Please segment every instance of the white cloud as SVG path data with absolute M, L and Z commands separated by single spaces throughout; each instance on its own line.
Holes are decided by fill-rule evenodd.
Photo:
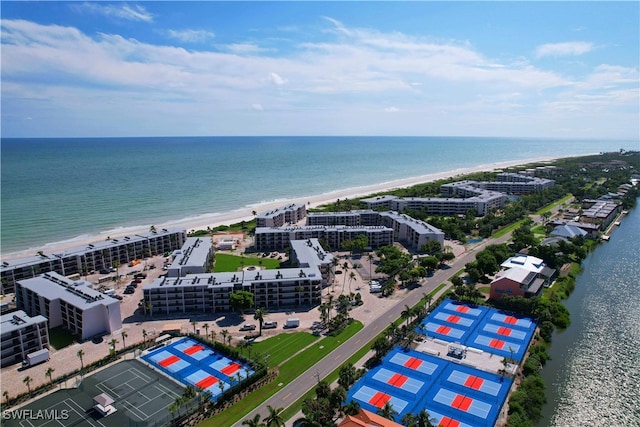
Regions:
M 255 44 L 249 43 L 233 43 L 235 44 L 230 44 L 223 46 L 223 49 L 227 50 L 234 53 L 243 55 L 250 54 L 262 53 L 267 52 L 272 52 L 276 49 L 263 48 Z
M 273 84 L 277 86 L 282 86 L 286 84 L 287 80 L 283 78 L 278 74 L 273 72 L 272 71 L 269 75 L 269 81 Z
M 212 39 L 216 36 L 213 32 L 202 30 L 184 29 L 186 30 L 175 30 L 169 29 L 166 33 L 170 38 L 176 39 L 180 41 L 189 43 L 204 42 L 208 40 Z
M 541 45 L 535 48 L 535 57 L 556 56 L 554 57 L 563 56 L 578 56 L 590 52 L 594 47 L 593 43 L 578 41 L 573 42 L 551 43 Z
M 71 6 L 75 11 L 92 13 L 110 17 L 133 21 L 152 22 L 153 20 L 153 15 L 140 5 L 130 6 L 127 4 L 117 4 L 106 5 L 95 3 L 88 3 L 84 3 Z
M 24 107 L 22 116 L 32 116 L 34 129 L 54 110 L 58 129 L 71 129 L 79 116 L 87 120 L 85 134 L 104 132 L 101 123 L 124 121 L 133 125 L 117 130 L 123 132 L 176 134 L 197 129 L 203 134 L 243 132 L 260 134 L 263 125 L 278 134 L 317 132 L 351 133 L 350 123 L 360 120 L 354 129 L 366 129 L 362 124 L 380 118 L 379 127 L 396 125 L 397 132 L 425 133 L 442 132 L 429 124 L 462 129 L 455 123 L 481 123 L 487 130 L 494 122 L 496 130 L 518 129 L 519 124 L 542 129 L 546 117 L 553 117 L 553 111 L 588 113 L 589 105 L 597 105 L 604 127 L 610 115 L 601 114 L 609 108 L 637 109 L 637 69 L 605 64 L 593 68 L 591 73 L 580 72 L 570 78 L 551 68 L 536 67 L 526 61 L 508 62 L 489 57 L 467 42 L 436 40 L 397 33 L 385 33 L 369 29 L 351 28 L 329 18 L 333 32 L 322 42 L 312 35 L 273 55 L 259 45 L 246 43 L 195 49 L 146 43 L 117 34 L 88 35 L 75 28 L 16 20 L 2 20 L 2 68 L 3 126 L 8 123 L 5 113 L 16 105 Z M 424 117 L 432 117 L 432 123 L 426 123 Z M 446 113 L 453 119 L 441 120 Z M 202 35 L 211 38 L 213 33 Z

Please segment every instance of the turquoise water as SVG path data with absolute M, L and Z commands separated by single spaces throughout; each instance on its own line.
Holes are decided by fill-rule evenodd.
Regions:
M 582 273 L 577 277 L 575 290 L 565 303 L 571 314 L 571 326 L 564 331 L 554 334 L 553 343 L 549 350 L 550 359 L 542 373 L 547 388 L 546 395 L 549 403 L 542 409 L 544 417 L 538 426 L 640 426 L 640 209 L 636 208 L 630 212 L 612 234 L 610 241 L 602 244 L 584 260 Z
M 1 139 L 2 190 L 1 199 L 2 254 L 38 248 L 44 244 L 105 233 L 125 227 L 166 224 L 171 221 L 251 207 L 258 211 L 260 203 L 316 195 L 353 187 L 498 162 L 545 157 L 554 157 L 638 148 L 638 141 L 564 140 L 511 138 L 422 137 L 173 137 L 163 138 Z

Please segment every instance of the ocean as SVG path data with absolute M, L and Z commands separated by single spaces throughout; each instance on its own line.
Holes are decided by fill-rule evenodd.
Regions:
M 19 253 L 32 254 L 46 245 L 90 238 L 101 240 L 106 236 L 149 225 L 168 227 L 181 220 L 249 209 L 260 211 L 260 206 L 270 202 L 314 196 L 344 189 L 501 162 L 546 157 L 559 157 L 638 148 L 638 141 L 615 141 L 560 139 L 443 137 L 151 137 L 141 138 L 1 139 L 1 252 L 3 257 Z
M 550 358 L 542 372 L 546 387 L 547 404 L 543 409 L 543 418 L 538 425 L 559 427 L 572 426 L 640 426 L 640 220 L 640 208 L 636 207 L 622 221 L 612 235 L 610 241 L 599 245 L 583 262 L 583 270 L 577 278 L 575 290 L 564 303 L 570 311 L 572 324 L 565 330 L 554 334 L 549 352 Z

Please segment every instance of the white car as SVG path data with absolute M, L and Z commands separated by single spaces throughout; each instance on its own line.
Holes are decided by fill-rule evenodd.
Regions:
M 251 331 L 256 329 L 256 325 L 254 324 L 244 324 L 240 329 L 240 331 Z

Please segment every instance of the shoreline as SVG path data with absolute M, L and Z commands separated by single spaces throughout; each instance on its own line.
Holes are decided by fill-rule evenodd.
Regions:
M 395 189 L 411 187 L 415 185 L 468 174 L 543 162 L 549 162 L 563 158 L 577 157 L 582 155 L 570 155 L 559 157 L 542 157 L 484 164 L 473 167 L 464 168 L 400 179 L 362 186 L 346 188 L 315 195 L 248 204 L 244 207 L 221 213 L 207 214 L 154 224 L 155 228 L 178 228 L 185 229 L 188 233 L 196 230 L 216 227 L 222 225 L 228 225 L 254 219 L 253 211 L 259 212 L 276 208 L 289 204 L 306 204 L 308 208 L 315 208 L 339 199 L 363 197 L 376 193 L 390 191 Z M 104 240 L 108 237 L 115 238 L 148 231 L 152 224 L 137 226 L 124 226 L 91 234 L 84 234 L 76 237 L 22 250 L 1 254 L 2 260 L 13 260 L 33 256 L 36 251 L 41 251 L 51 253 L 76 248 L 98 241 Z

